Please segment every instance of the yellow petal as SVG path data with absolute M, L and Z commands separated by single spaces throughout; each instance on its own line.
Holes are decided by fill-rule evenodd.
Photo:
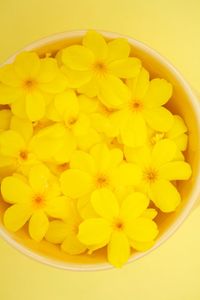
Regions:
M 16 59 L 14 63 L 14 69 L 16 73 L 21 79 L 25 79 L 35 77 L 39 73 L 40 67 L 40 60 L 38 56 L 35 52 L 23 52 L 18 55 L 17 55 Z
M 62 54 L 62 62 L 68 67 L 74 70 L 85 71 L 83 70 L 88 70 L 89 66 L 90 67 L 94 61 L 94 55 L 92 52 L 92 51 L 85 47 L 80 45 L 73 45 L 63 49 Z
M 72 128 L 73 134 L 76 136 L 74 137 L 82 136 L 86 136 L 84 135 L 88 134 L 88 130 L 90 127 L 90 121 L 89 117 L 85 114 L 79 114 L 77 121 L 73 124 Z
M 152 151 L 152 160 L 156 166 L 159 166 L 157 167 L 164 165 L 164 164 L 173 160 L 175 156 L 177 148 L 176 149 L 176 144 L 172 141 L 168 139 L 164 139 L 157 142 Z
M 100 189 L 99 189 L 93 192 L 91 198 L 91 202 L 95 211 L 96 211 L 98 215 L 105 219 L 107 219 L 111 220 L 116 217 L 118 216 L 119 210 L 119 206 L 117 200 L 114 195 L 113 192 L 108 189 L 104 188 Z
M 139 75 L 135 78 L 128 79 L 126 82 L 132 93 L 132 98 L 136 100 L 141 99 L 143 99 L 144 95 L 145 95 L 147 90 L 149 86 L 149 73 L 146 69 L 142 67 L 140 70 L 140 71 Z
M 23 204 L 19 203 L 21 204 L 15 204 L 9 207 L 5 212 L 3 217 L 3 221 L 6 228 L 11 231 L 15 232 L 22 228 L 25 223 L 27 222 L 31 215 L 30 206 L 28 205 Z
M 68 115 L 77 115 L 79 111 L 79 105 L 77 97 L 74 91 L 72 90 L 68 90 L 55 96 L 54 104 L 56 109 L 60 116 L 64 119 L 65 116 Z
M 99 91 L 98 95 L 102 103 L 106 106 L 112 108 L 117 108 L 122 107 L 124 103 L 130 99 L 130 92 L 125 84 L 118 78 L 112 75 L 107 75 L 104 80 L 103 77 L 100 81 Z
M 67 226 L 65 222 L 57 220 L 56 220 L 49 222 L 49 226 L 47 231 L 45 235 L 45 239 L 50 242 L 55 244 L 59 244 L 63 242 L 66 237 L 67 233 Z
M 94 160 L 96 167 L 97 170 L 102 172 L 105 171 L 109 168 L 111 158 L 111 154 L 110 151 L 105 143 L 100 143 L 102 144 L 98 144 L 91 148 L 90 153 Z
M 52 58 L 48 57 L 50 58 L 44 58 L 40 60 L 40 70 L 38 75 L 37 78 L 38 81 L 44 83 L 51 81 L 55 78 L 58 72 L 58 68 L 57 64 L 56 59 Z
M 99 102 L 97 98 L 91 98 L 87 96 L 83 95 L 81 95 L 78 97 L 79 103 L 80 111 L 88 114 L 95 112 L 96 112 L 99 106 Z
M 168 138 L 173 139 L 185 133 L 186 131 L 187 133 L 187 128 L 185 124 L 183 119 L 179 116 L 178 115 L 174 115 L 173 121 L 174 120 L 172 125 L 170 129 L 167 133 Z
M 150 192 L 151 198 L 151 199 L 158 208 L 162 211 L 166 213 L 175 211 L 181 201 L 181 198 L 179 193 L 177 190 L 173 185 L 173 184 L 166 180 L 158 180 L 153 184 L 152 184 Z
M 39 89 L 46 93 L 51 94 L 55 94 L 63 92 L 68 86 L 68 83 L 64 74 L 60 72 L 58 72 L 55 78 L 52 80 L 48 82 L 42 83 L 42 82 L 38 84 Z
M 115 169 L 111 175 L 111 180 L 112 180 L 115 187 L 124 186 L 128 186 L 135 185 L 139 184 L 142 178 L 142 174 L 141 170 L 138 166 L 131 163 L 123 163 Z
M 169 130 L 171 127 L 173 123 L 173 116 L 170 111 L 163 107 L 158 107 L 160 108 L 156 108 L 147 110 L 144 111 L 144 115 L 145 119 L 149 126 L 153 129 L 161 132 L 165 132 Z
M 48 168 L 44 165 L 40 164 L 39 165 L 33 166 L 30 171 L 29 176 L 29 182 L 31 186 L 35 193 L 36 192 L 43 192 L 46 188 L 50 176 L 50 172 Z
M 147 130 L 145 122 L 143 116 L 140 114 L 137 114 L 133 115 L 127 115 L 127 117 L 122 124 L 120 129 L 121 135 L 122 140 L 125 145 L 131 147 L 139 147 L 144 145 L 147 138 Z
M 9 65 L 4 65 L 0 70 L 0 82 L 4 83 L 6 85 L 13 87 L 19 87 L 21 83 L 21 81 L 18 77 L 14 70 L 13 64 L 7 64 Z
M 39 92 L 30 92 L 32 93 L 28 93 L 26 97 L 26 111 L 28 116 L 31 121 L 36 121 L 42 118 L 44 118 L 43 117 L 45 113 L 45 101 L 43 95 Z
M 89 151 L 90 148 L 95 145 L 102 142 L 102 136 L 99 135 L 93 128 L 89 128 L 87 134 L 76 137 L 78 147 L 82 150 L 85 151 Z
M 3 179 L 1 185 L 1 191 L 4 201 L 6 201 L 8 203 L 27 203 L 31 202 L 32 192 L 30 188 L 25 182 L 14 176 L 10 176 Z
M 125 146 L 124 149 L 124 151 L 125 157 L 128 162 L 137 163 L 137 165 L 141 166 L 145 166 L 150 164 L 151 160 L 151 152 L 150 147 L 145 146 L 136 148 L 133 148 Z
M 10 121 L 12 116 L 11 110 L 7 109 L 1 109 L 0 112 L 0 130 L 5 130 L 9 129 L 10 125 Z
M 140 217 L 138 218 L 128 222 L 127 224 L 126 231 L 130 239 L 135 241 L 142 242 L 148 242 L 154 240 L 158 234 L 158 231 L 156 223 L 150 219 L 142 217 Z
M 153 245 L 156 243 L 153 241 L 145 242 L 131 241 L 130 243 L 133 249 L 137 250 L 138 251 L 142 251 L 140 252 L 146 251 L 153 247 Z
M 79 226 L 78 238 L 80 242 L 81 242 L 87 246 L 91 245 L 95 245 L 104 243 L 105 241 L 109 241 L 111 233 L 111 227 L 108 221 L 105 220 L 100 218 L 91 218 L 82 222 Z
M 71 255 L 77 255 L 82 253 L 86 251 L 87 247 L 80 242 L 76 236 L 77 235 L 68 234 L 65 239 L 61 245 L 61 249 L 65 252 Z
M 91 79 L 85 83 L 86 84 L 79 86 L 81 87 L 78 87 L 77 91 L 81 94 L 83 94 L 89 97 L 93 97 L 97 96 L 99 89 L 97 82 L 94 77 L 93 79 L 91 76 Z
M 31 122 L 25 119 L 22 119 L 15 116 L 13 116 L 11 120 L 10 125 L 11 130 L 18 132 L 23 138 L 27 143 L 31 138 L 33 134 L 33 127 Z
M 86 195 L 86 196 L 79 198 L 77 202 L 77 208 L 80 215 L 82 219 L 86 219 L 91 218 L 98 217 L 98 215 L 95 211 L 90 200 L 90 195 Z
M 71 156 L 76 149 L 76 140 L 75 138 L 70 131 L 66 130 L 66 132 L 60 144 L 60 147 L 55 152 L 53 156 L 57 163 L 61 164 L 64 163 L 68 163 L 70 160 Z
M 87 173 L 91 173 L 91 174 L 95 172 L 95 166 L 93 157 L 87 153 L 82 151 L 75 151 L 72 156 L 70 162 L 70 167 L 73 169 L 77 169 L 83 171 Z
M 82 42 L 85 47 L 91 50 L 95 57 L 96 58 L 98 58 L 103 59 L 107 57 L 108 48 L 105 40 L 102 35 L 95 31 L 89 30 L 83 38 L 83 40 Z
M 109 64 L 109 69 L 111 73 L 112 74 L 120 78 L 129 78 L 136 77 L 139 73 L 141 66 L 141 62 L 139 59 L 131 57 L 123 59 L 120 60 L 117 60 Z
M 154 209 L 153 208 L 149 208 L 147 209 L 142 213 L 142 217 L 147 218 L 153 219 L 157 216 L 158 212 Z
M 90 81 L 92 77 L 92 73 L 88 70 L 84 70 L 84 71 L 70 69 L 70 68 L 64 65 L 61 68 L 61 70 L 66 77 L 67 85 L 71 88 L 79 88 L 86 84 Z
M 179 150 L 181 151 L 185 151 L 187 149 L 188 139 L 188 135 L 186 134 L 181 134 L 181 135 L 175 138 L 173 138 L 173 140 L 176 144 Z
M 188 180 L 191 176 L 192 172 L 191 168 L 189 164 L 183 161 L 173 161 L 175 162 L 170 162 L 163 165 L 159 170 L 160 179 L 161 178 L 166 179 L 171 181 L 174 180 Z
M 171 98 L 172 94 L 172 86 L 170 83 L 163 79 L 162 79 L 157 78 L 150 81 L 150 84 L 146 94 L 144 98 L 145 104 L 147 107 L 151 108 L 155 108 L 165 104 Z
M 66 203 L 70 200 L 67 197 L 63 196 L 58 197 L 54 198 L 50 195 L 49 194 L 49 198 L 46 203 L 45 211 L 47 214 L 48 215 L 55 218 L 59 218 L 64 219 L 68 214 L 68 203 Z
M 149 200 L 145 194 L 139 192 L 136 192 L 132 193 L 122 202 L 120 214 L 123 220 L 132 220 L 140 216 L 145 211 L 149 204 Z
M 11 167 L 12 171 L 14 171 L 17 167 L 17 162 L 15 158 L 13 157 L 9 157 L 0 155 L 0 169 L 1 167 L 0 174 L 0 180 L 5 177 L 4 172 L 7 172 L 5 173 L 6 175 L 8 170 L 8 175 L 11 175 L 9 174 L 13 172 L 10 172 L 9 173 L 8 167 Z M 5 167 L 5 171 L 4 169 Z
M 22 94 L 22 90 L 18 88 L 9 86 L 4 84 L 0 83 L 0 104 L 3 105 L 10 104 L 19 99 Z
M 21 97 L 14 102 L 10 105 L 11 107 L 11 109 L 12 113 L 20 118 L 25 119 L 27 119 L 26 104 L 26 98 L 27 97 L 23 96 Z
M 40 242 L 44 237 L 48 229 L 49 223 L 49 221 L 45 213 L 44 212 L 40 210 L 41 211 L 34 212 L 29 222 L 29 228 L 28 226 L 29 233 L 32 239 L 36 241 L 36 242 Z
M 113 40 L 109 42 L 108 43 L 108 54 L 107 61 L 111 62 L 112 61 L 124 59 L 128 57 L 131 49 L 129 44 L 127 40 L 122 38 L 118 38 Z
M 22 137 L 16 132 L 12 130 L 9 130 L 2 132 L 0 136 L 0 153 L 6 156 L 17 157 L 19 156 L 20 150 L 24 149 L 25 147 L 25 143 Z
M 128 260 L 130 256 L 130 247 L 129 242 L 126 236 L 123 232 L 124 231 L 114 231 L 111 236 L 111 239 L 108 245 L 108 251 L 107 249 L 108 255 L 108 261 L 114 266 L 118 268 L 122 267 L 122 265 L 126 263 Z
M 74 198 L 78 198 L 85 195 L 91 191 L 92 187 L 92 180 L 91 176 L 87 173 L 80 170 L 72 169 L 68 170 L 67 170 L 62 173 L 60 179 L 62 192 L 67 196 L 74 199 Z

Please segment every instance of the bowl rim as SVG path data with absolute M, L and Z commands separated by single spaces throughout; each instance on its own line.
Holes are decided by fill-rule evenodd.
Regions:
M 164 57 L 159 53 L 147 45 L 129 36 L 113 32 L 101 30 L 95 30 L 100 33 L 105 37 L 110 39 L 121 38 L 125 38 L 133 47 L 135 46 L 161 63 L 166 68 L 170 71 L 179 82 L 190 100 L 196 119 L 198 126 L 198 132 L 200 137 L 200 105 L 197 97 L 188 83 L 176 68 Z M 108 263 L 109 262 L 92 264 L 80 264 L 64 262 L 38 254 L 24 246 L 12 238 L 12 236 L 2 226 L 0 229 L 0 236 L 14 248 L 29 257 L 37 261 L 53 267 L 70 271 L 97 271 L 111 269 L 114 267 Z M 200 172 L 199 170 L 198 175 L 195 179 L 195 187 L 192 192 L 189 200 L 181 213 L 174 223 L 168 228 L 162 236 L 158 239 L 153 247 L 147 251 L 143 252 L 139 252 L 130 257 L 127 263 L 128 264 L 143 257 L 159 247 L 162 244 L 171 236 L 172 236 L 184 221 L 191 211 L 196 203 L 200 194 Z M 16 52 L 5 61 L 1 66 L 11 63 L 17 55 L 23 51 L 30 51 L 43 46 L 66 39 L 75 38 L 81 38 L 88 30 L 70 30 L 48 36 L 35 41 Z M 200 160 L 197 169 L 200 170 Z

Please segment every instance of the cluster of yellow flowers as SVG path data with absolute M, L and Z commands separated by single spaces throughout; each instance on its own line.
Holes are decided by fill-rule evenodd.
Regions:
M 85 252 L 90 254 L 99 248 L 107 247 L 108 262 L 119 268 L 129 259 L 132 250 L 144 251 L 152 247 L 158 234 L 158 227 L 154 219 L 160 211 L 167 213 L 175 211 L 181 200 L 176 184 L 176 180 L 188 180 L 191 175 L 191 169 L 183 154 L 187 147 L 187 128 L 180 116 L 174 115 L 164 106 L 172 96 L 172 85 L 164 79 L 157 78 L 151 79 L 148 72 L 139 59 L 132 56 L 131 47 L 125 39 L 119 38 L 107 42 L 98 32 L 90 31 L 83 37 L 82 44 L 74 44 L 58 51 L 54 57 L 41 58 L 34 52 L 24 52 L 18 55 L 13 63 L 3 66 L 0 71 L 0 174 L 2 199 L 9 205 L 4 214 L 3 223 L 8 230 L 16 232 L 27 222 L 30 237 L 39 243 L 44 238 L 49 242 L 61 245 L 61 249 L 72 255 Z

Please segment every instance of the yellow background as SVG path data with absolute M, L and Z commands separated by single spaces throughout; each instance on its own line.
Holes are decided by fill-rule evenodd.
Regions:
M 88 28 L 109 30 L 129 35 L 148 44 L 170 60 L 182 73 L 195 89 L 200 91 L 200 0 L 100 0 L 0 0 L 0 39 L 1 43 L 0 62 L 2 62 L 9 56 L 17 50 L 36 39 L 55 33 L 67 30 Z M 158 249 L 144 258 L 119 270 L 104 271 L 93 273 L 77 273 L 54 269 L 31 260 L 16 251 L 0 239 L 0 300 L 7 300 L 68 300 L 100 300 L 104 299 L 117 300 L 126 299 L 147 300 L 200 300 L 200 206 L 191 215 L 173 237 Z

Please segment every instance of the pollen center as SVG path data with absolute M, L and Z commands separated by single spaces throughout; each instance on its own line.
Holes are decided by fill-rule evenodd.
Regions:
M 96 61 L 93 65 L 93 71 L 98 75 L 105 75 L 107 72 L 107 67 L 105 63 L 101 61 Z
M 23 160 L 27 160 L 28 158 L 28 152 L 26 150 L 22 150 L 21 152 L 20 150 L 19 157 Z
M 69 117 L 67 121 L 67 125 L 69 126 L 73 126 L 77 121 L 77 118 L 75 117 Z
M 134 112 L 141 112 L 143 108 L 143 105 L 139 100 L 135 100 L 131 102 L 130 107 L 131 105 L 131 110 Z
M 34 196 L 33 199 L 33 203 L 36 208 L 40 208 L 44 207 L 45 201 L 45 199 L 43 195 L 38 194 Z
M 96 178 L 95 183 L 97 188 L 101 188 L 106 187 L 109 183 L 109 181 L 106 175 L 102 174 L 98 174 Z
M 65 163 L 57 165 L 57 167 L 58 171 L 62 172 L 68 169 L 69 169 L 69 163 Z
M 113 226 L 115 230 L 119 230 L 119 231 L 124 229 L 124 224 L 122 220 L 118 219 L 116 219 L 113 224 Z
M 32 79 L 28 79 L 23 82 L 23 87 L 27 90 L 29 91 L 34 89 L 37 85 L 37 84 L 36 80 Z
M 150 168 L 144 171 L 144 176 L 143 176 L 145 181 L 149 182 L 147 183 L 152 183 L 156 181 L 158 178 L 158 174 L 157 170 L 153 169 L 154 168 Z

